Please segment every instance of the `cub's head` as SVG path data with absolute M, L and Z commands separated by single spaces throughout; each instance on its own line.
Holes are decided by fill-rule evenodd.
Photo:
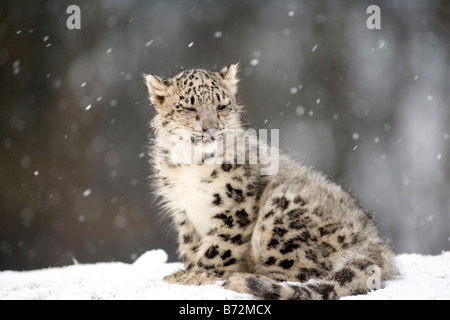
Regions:
M 237 77 L 238 65 L 233 64 L 216 71 L 211 71 L 200 69 L 185 70 L 168 79 L 162 79 L 153 75 L 145 75 L 145 79 L 149 92 L 151 101 L 157 112 L 153 122 L 158 134 L 177 136 L 181 140 L 202 141 L 205 146 L 213 144 L 227 129 L 242 129 L 241 118 L 241 107 L 236 102 L 237 85 L 239 81 Z

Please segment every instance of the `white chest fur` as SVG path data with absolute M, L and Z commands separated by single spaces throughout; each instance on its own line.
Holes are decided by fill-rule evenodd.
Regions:
M 171 186 L 171 191 L 167 196 L 169 205 L 177 211 L 185 211 L 189 219 L 193 224 L 201 237 L 205 236 L 209 231 L 215 227 L 216 219 L 212 219 L 213 216 L 221 212 L 221 208 L 213 204 L 214 199 L 213 194 L 221 192 L 219 191 L 225 187 L 218 177 L 214 180 L 208 179 L 215 166 L 203 165 L 192 166 L 170 169 L 169 179 Z M 206 179 L 210 182 L 205 182 Z

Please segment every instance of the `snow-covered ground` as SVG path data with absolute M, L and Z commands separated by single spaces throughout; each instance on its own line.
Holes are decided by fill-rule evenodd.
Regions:
M 153 250 L 145 253 L 131 264 L 117 262 L 89 264 L 78 264 L 64 267 L 22 272 L 16 271 L 0 271 L 0 299 L 154 299 L 214 299 L 218 300 L 251 299 L 251 296 L 237 293 L 223 288 L 220 283 L 196 287 L 167 284 L 161 279 L 165 276 L 182 267 L 181 263 L 167 263 L 167 254 L 162 250 Z M 397 279 L 386 282 L 384 288 L 365 295 L 344 297 L 343 299 L 450 299 L 450 252 L 444 252 L 440 255 L 434 256 L 427 256 L 416 254 L 399 254 L 396 259 L 401 275 Z

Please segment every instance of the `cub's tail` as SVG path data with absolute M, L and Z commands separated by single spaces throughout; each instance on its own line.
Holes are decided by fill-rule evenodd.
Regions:
M 343 296 L 361 294 L 380 288 L 383 281 L 390 279 L 396 273 L 396 269 L 393 263 L 393 252 L 386 247 L 380 250 L 368 249 L 368 255 L 359 253 L 349 252 L 338 261 L 332 271 L 325 277 L 317 279 L 310 279 L 309 281 L 301 283 L 295 282 L 280 282 L 267 276 L 249 273 L 234 273 L 227 280 L 225 287 L 232 290 L 243 293 L 251 294 L 260 299 L 269 300 L 329 300 L 338 299 Z

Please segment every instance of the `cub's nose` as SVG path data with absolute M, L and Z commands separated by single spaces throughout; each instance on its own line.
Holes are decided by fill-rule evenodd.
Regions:
M 203 129 L 203 132 L 209 134 L 211 136 L 212 136 L 216 133 L 218 129 L 216 128 L 209 128 L 207 129 Z

